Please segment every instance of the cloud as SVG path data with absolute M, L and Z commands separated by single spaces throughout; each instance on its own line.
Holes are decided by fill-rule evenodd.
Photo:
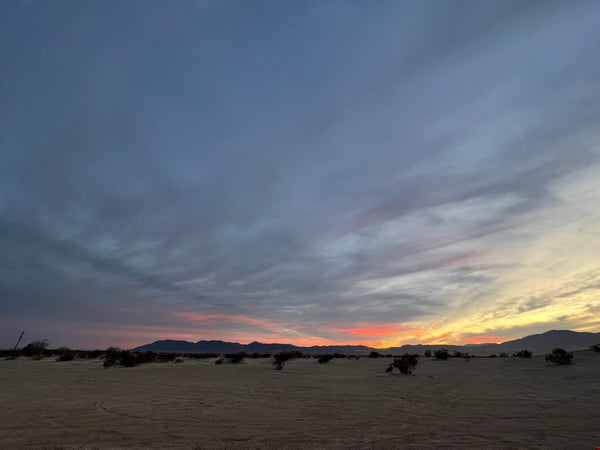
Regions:
M 246 339 L 252 331 L 268 339 L 322 342 L 369 338 L 388 343 L 470 339 L 465 333 L 509 337 L 552 324 L 574 327 L 593 327 L 590 312 L 597 303 L 596 258 L 599 242 L 595 227 L 600 157 L 597 126 L 600 66 L 595 55 L 600 37 L 595 9 L 588 4 L 444 4 L 382 3 L 368 10 L 353 2 L 340 2 L 330 8 L 320 5 L 180 5 L 167 11 L 157 5 L 127 5 L 99 11 L 91 4 L 67 11 L 60 7 L 1 5 L 0 39 L 11 43 L 1 56 L 9 63 L 1 75 L 0 136 L 0 293 L 5 315 L 79 321 L 176 329 L 182 325 L 199 336 Z M 77 14 L 78 20 L 63 28 L 63 14 Z M 114 25 L 110 34 L 102 25 L 108 16 Z

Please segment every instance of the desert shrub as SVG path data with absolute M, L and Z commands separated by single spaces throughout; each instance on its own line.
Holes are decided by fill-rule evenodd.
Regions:
M 465 358 L 463 357 L 468 356 L 468 353 L 464 353 L 460 351 L 456 350 L 453 353 L 452 357 L 457 358 Z
M 43 339 L 44 340 L 40 340 L 32 342 L 27 345 L 21 350 L 21 354 L 25 356 L 32 357 L 38 359 L 44 356 L 47 348 L 49 344 L 47 340 Z
M 156 353 L 152 351 L 146 351 L 144 352 L 140 352 L 136 353 L 136 355 L 140 363 L 148 363 L 156 361 L 156 360 L 159 355 Z
M 432 351 L 428 349 L 428 350 L 425 351 L 424 354 L 425 357 L 431 357 L 432 355 Z
M 235 353 L 227 355 L 228 359 L 232 362 L 230 363 L 239 363 L 247 356 L 246 352 L 237 352 L 239 353 Z
M 368 356 L 370 357 L 368 358 L 378 358 L 380 357 L 380 353 L 376 351 L 372 351 Z
M 446 349 L 437 349 L 439 350 L 435 350 L 434 354 L 436 359 L 443 360 L 447 360 L 449 357 L 450 356 L 448 350 Z
M 334 358 L 334 355 L 328 354 L 323 355 L 319 356 L 318 361 L 319 364 L 322 364 L 327 363 L 332 359 Z
M 163 352 L 165 353 L 160 353 L 156 356 L 156 360 L 160 363 L 170 362 L 175 360 L 179 355 L 180 354 L 174 353 L 169 353 Z
M 388 372 L 392 372 L 395 367 L 403 374 L 411 374 L 415 369 L 419 359 L 419 356 L 415 354 L 406 354 L 399 358 L 395 358 L 392 363 L 391 362 L 386 370 Z
M 121 352 L 119 364 L 124 367 L 133 367 L 141 364 L 144 362 L 142 354 L 125 350 Z
M 504 358 L 502 357 L 507 357 L 508 355 L 508 354 L 504 352 L 500 352 L 498 356 Z
M 13 360 L 17 358 L 20 354 L 20 351 L 16 350 L 4 350 L 0 351 L 0 357 L 2 357 L 6 360 Z
M 550 354 L 546 354 L 545 358 L 547 362 L 551 362 L 556 364 L 565 365 L 571 364 L 573 357 L 573 353 L 567 351 L 561 348 L 554 348 Z
M 497 357 L 497 354 L 492 354 L 488 355 L 489 358 L 493 358 Z
M 221 355 L 214 353 L 186 353 L 182 355 L 180 355 L 186 358 L 195 359 L 208 359 L 217 358 Z
M 298 358 L 302 358 L 303 354 L 298 351 L 291 351 L 287 352 L 282 352 L 278 353 L 273 356 L 273 365 L 276 370 L 281 370 L 284 366 L 286 362 L 292 359 Z
M 219 365 L 223 364 L 224 360 L 224 357 L 223 356 L 219 356 L 215 361 L 216 366 L 217 365 Z
M 76 352 L 66 347 L 60 347 L 57 351 L 57 361 L 62 362 L 66 361 L 70 361 L 74 359 L 76 355 Z
M 104 352 L 104 361 L 103 365 L 106 369 L 106 367 L 111 367 L 115 365 L 119 362 L 122 351 L 119 347 L 108 347 Z
M 91 351 L 85 351 L 81 352 L 82 357 L 84 357 L 87 359 L 97 359 L 103 355 L 103 352 L 100 350 L 95 350 Z
M 528 350 L 521 350 L 516 352 L 511 356 L 516 357 L 527 358 L 531 358 L 532 354 L 532 351 Z
M 590 349 L 595 352 L 600 352 L 600 344 L 598 344 L 590 346 Z

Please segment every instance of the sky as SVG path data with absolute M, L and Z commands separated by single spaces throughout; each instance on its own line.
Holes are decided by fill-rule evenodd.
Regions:
M 112 345 L 128 348 L 160 339 L 254 341 L 303 345 L 360 344 L 381 347 L 415 344 L 500 342 L 553 329 L 600 332 L 600 3 L 593 1 L 280 1 L 75 1 L 5 0 L 0 7 L 0 348 L 11 348 L 24 330 L 23 343 L 46 338 L 52 347 L 103 348 Z

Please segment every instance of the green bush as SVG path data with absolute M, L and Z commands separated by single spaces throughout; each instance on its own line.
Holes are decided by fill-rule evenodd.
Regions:
M 528 350 L 521 350 L 512 354 L 513 357 L 530 358 L 531 358 L 532 354 L 532 351 Z
M 561 365 L 566 365 L 571 364 L 572 359 L 574 358 L 573 353 L 567 351 L 561 348 L 556 348 L 551 351 L 553 352 L 545 356 L 546 361 Z

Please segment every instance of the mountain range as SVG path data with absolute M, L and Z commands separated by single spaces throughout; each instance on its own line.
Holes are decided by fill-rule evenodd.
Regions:
M 435 350 L 441 348 L 445 348 L 452 352 L 455 351 L 468 352 L 475 355 L 484 355 L 502 352 L 508 353 L 524 349 L 530 350 L 535 353 L 542 353 L 550 351 L 554 348 L 559 347 L 569 351 L 585 349 L 600 342 L 600 333 L 576 332 L 568 330 L 551 330 L 541 334 L 536 334 L 498 344 L 494 343 L 472 345 L 450 345 L 436 344 L 404 345 L 399 347 L 383 348 L 375 348 L 359 345 L 341 345 L 304 347 L 287 344 L 253 342 L 249 344 L 244 344 L 215 340 L 192 342 L 180 340 L 160 340 L 134 348 L 133 351 L 145 351 L 183 353 L 213 353 L 222 354 L 242 352 L 251 353 L 276 353 L 284 351 L 300 351 L 306 354 L 318 354 L 337 353 L 351 355 L 366 355 L 373 351 L 383 354 L 393 354 L 416 353 L 421 354 L 427 350 Z

